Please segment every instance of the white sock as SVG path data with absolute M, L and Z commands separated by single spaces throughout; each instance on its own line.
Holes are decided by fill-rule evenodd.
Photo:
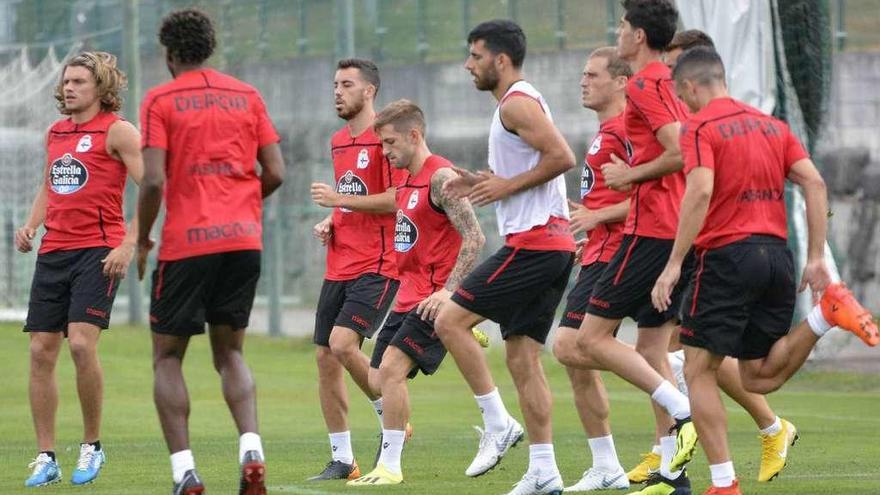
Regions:
M 264 455 L 260 436 L 256 433 L 250 432 L 246 432 L 240 436 L 239 453 L 239 461 L 242 461 L 246 452 L 254 450 L 258 452 L 262 458 Z
M 370 402 L 374 409 L 378 418 L 380 430 L 384 428 L 383 419 L 383 400 L 380 396 L 380 398 Z
M 170 457 L 171 461 L 173 479 L 175 483 L 180 483 L 183 479 L 186 472 L 195 468 L 194 458 L 191 450 L 187 449 L 173 453 Z
M 661 460 L 660 471 L 661 475 L 671 480 L 677 479 L 683 470 L 679 470 L 675 472 L 671 472 L 669 469 L 670 463 L 676 451 L 676 436 L 666 436 L 660 438 L 661 454 Z
M 331 450 L 332 460 L 336 461 L 340 461 L 346 464 L 351 464 L 354 460 L 351 443 L 351 436 L 350 431 L 343 431 L 345 432 L 331 433 L 329 435 Z
M 662 453 L 661 447 L 659 444 L 652 446 L 652 453 L 659 455 L 663 454 Z
M 666 409 L 668 413 L 676 419 L 684 419 L 690 416 L 690 406 L 688 401 L 688 397 L 683 394 L 673 385 L 664 379 L 651 395 L 651 399 Z
M 717 487 L 722 488 L 731 486 L 735 479 L 735 473 L 732 461 L 719 464 L 714 464 L 709 466 L 711 474 L 712 484 Z
M 766 435 L 776 435 L 781 431 L 782 427 L 780 417 L 776 416 L 774 423 L 764 429 L 760 429 L 760 433 Z
M 587 439 L 592 456 L 592 467 L 600 469 L 609 472 L 616 472 L 620 467 L 620 463 L 616 451 L 612 435 L 600 437 L 592 438 Z
M 551 475 L 558 473 L 558 468 L 555 459 L 554 449 L 552 444 L 531 444 L 529 448 L 529 462 L 528 473 Z
M 507 427 L 509 414 L 505 407 L 497 388 L 491 392 L 482 396 L 474 396 L 481 411 L 486 431 L 495 433 L 503 431 Z
M 401 463 L 401 458 L 405 437 L 405 431 L 401 430 L 393 430 L 383 429 L 383 443 L 382 448 L 378 462 L 382 464 L 391 472 L 398 475 L 402 472 Z
M 820 306 L 816 305 L 809 313 L 806 319 L 809 327 L 820 338 L 826 334 L 832 327 L 825 319 Z

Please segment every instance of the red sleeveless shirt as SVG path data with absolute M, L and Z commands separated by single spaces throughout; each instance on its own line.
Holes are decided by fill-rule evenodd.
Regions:
M 449 161 L 438 155 L 430 155 L 417 175 L 407 177 L 407 181 L 396 190 L 397 213 L 394 246 L 396 252 L 400 286 L 393 312 L 407 312 L 414 308 L 424 299 L 444 286 L 456 262 L 462 241 L 461 236 L 440 206 L 434 204 L 430 197 L 430 185 L 432 176 L 438 169 L 453 166 Z
M 123 211 L 123 194 L 127 173 L 125 165 L 107 152 L 106 142 L 110 126 L 120 119 L 115 113 L 100 112 L 88 122 L 76 124 L 69 118 L 57 121 L 50 129 L 47 136 L 48 170 L 46 181 L 48 196 L 46 215 L 44 224 L 46 232 L 42 239 L 39 254 L 60 250 L 68 250 L 92 247 L 107 247 L 114 248 L 120 245 L 126 233 Z

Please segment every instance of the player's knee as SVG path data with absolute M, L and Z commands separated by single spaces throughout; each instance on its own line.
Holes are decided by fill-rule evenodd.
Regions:
M 451 331 L 451 321 L 447 313 L 441 309 L 434 322 L 434 329 L 437 335 L 441 340 L 441 341 L 445 341 L 449 336 Z
M 243 365 L 242 355 L 240 351 L 241 350 L 226 349 L 215 351 L 213 355 L 213 364 L 216 371 L 222 374 L 227 369 L 240 363 Z
M 330 348 L 332 355 L 336 360 L 344 365 L 350 362 L 354 359 L 356 353 L 360 352 L 358 347 L 348 342 L 335 341 L 331 339 Z
M 49 369 L 54 368 L 56 360 L 57 350 L 55 346 L 37 339 L 33 339 L 30 343 L 30 354 L 33 367 L 39 369 Z
M 743 387 L 747 392 L 764 395 L 774 392 L 780 388 L 784 382 L 781 380 L 777 380 L 757 377 L 750 375 L 742 375 L 742 383 Z
M 576 348 L 576 344 L 575 339 L 570 338 L 567 333 L 558 332 L 553 345 L 553 354 L 557 361 L 566 366 L 570 366 L 573 364 L 572 359 L 572 353 Z
M 97 357 L 97 350 L 95 344 L 90 340 L 76 338 L 71 336 L 68 343 L 69 348 L 72 359 L 76 365 L 81 365 L 89 363 Z
M 391 385 L 398 384 L 406 379 L 406 373 L 401 371 L 400 367 L 383 361 L 378 370 L 379 378 L 382 389 Z

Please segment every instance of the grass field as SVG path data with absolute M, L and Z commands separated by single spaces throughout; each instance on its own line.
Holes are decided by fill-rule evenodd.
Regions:
M 246 351 L 257 379 L 262 432 L 268 460 L 270 493 L 328 494 L 335 493 L 503 494 L 525 472 L 528 448 L 516 447 L 496 470 L 476 480 L 462 475 L 478 444 L 470 424 L 480 424 L 479 411 L 450 359 L 433 378 L 420 377 L 411 384 L 415 436 L 404 453 L 405 484 L 382 490 L 350 490 L 342 483 L 310 484 L 303 480 L 321 469 L 328 458 L 327 439 L 319 409 L 312 346 L 308 342 L 252 337 Z M 735 404 L 728 407 L 733 455 L 745 494 L 880 494 L 880 414 L 880 388 L 876 376 L 803 372 L 782 392 L 772 395 L 771 402 L 778 412 L 799 426 L 801 437 L 782 476 L 769 485 L 755 482 L 761 450 L 755 426 Z M 103 441 L 109 460 L 97 483 L 87 488 L 73 487 L 67 482 L 78 451 L 81 425 L 70 356 L 62 354 L 58 369 L 61 393 L 57 449 L 65 478 L 64 484 L 40 489 L 38 493 L 152 494 L 170 492 L 170 466 L 152 403 L 149 334 L 144 329 L 116 328 L 105 334 L 101 347 L 106 385 Z M 192 401 L 191 438 L 198 468 L 211 494 L 237 494 L 237 439 L 211 364 L 206 337 L 194 339 L 185 366 Z M 0 462 L 6 467 L 0 479 L 0 494 L 33 493 L 21 487 L 28 474 L 26 465 L 34 455 L 34 441 L 27 399 L 27 338 L 18 325 L 0 325 L 0 373 L 5 383 L 0 401 Z M 617 379 L 606 378 L 612 402 L 612 418 L 616 444 L 624 465 L 629 468 L 651 443 L 652 417 L 644 395 Z M 546 364 L 555 398 L 555 440 L 558 463 L 567 484 L 575 482 L 590 461 L 563 370 L 548 357 Z M 355 453 L 363 468 L 370 468 L 375 450 L 376 418 L 367 402 L 352 389 L 351 416 Z M 503 353 L 497 347 L 490 352 L 490 361 L 507 405 L 517 417 L 514 389 L 503 369 Z M 701 493 L 709 483 L 705 458 L 699 452 L 690 467 L 695 493 Z

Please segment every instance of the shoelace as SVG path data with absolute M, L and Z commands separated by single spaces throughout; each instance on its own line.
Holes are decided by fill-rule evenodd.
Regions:
M 95 449 L 89 449 L 83 448 L 80 453 L 80 456 L 77 465 L 76 470 L 84 470 L 89 469 L 92 463 L 95 453 Z
M 472 426 L 478 432 L 480 436 L 480 440 L 478 448 L 481 450 L 489 440 L 489 434 L 482 428 L 478 426 Z
M 768 435 L 760 435 L 759 437 L 762 441 L 762 461 L 770 461 L 774 460 L 776 451 L 774 444 L 772 441 L 772 436 Z
M 33 469 L 33 473 L 35 474 L 43 468 L 43 467 L 51 462 L 51 459 L 47 456 L 41 456 L 33 459 L 28 465 L 28 469 Z

